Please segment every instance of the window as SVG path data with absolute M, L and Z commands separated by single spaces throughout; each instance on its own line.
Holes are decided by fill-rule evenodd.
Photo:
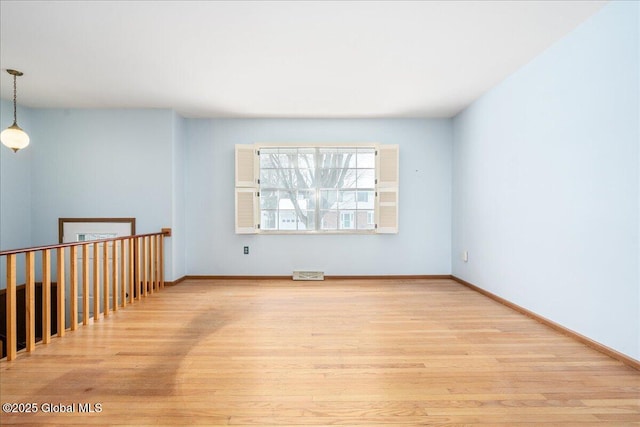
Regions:
M 237 145 L 236 150 L 236 233 L 296 232 L 301 233 L 315 232 L 388 233 L 397 233 L 398 146 L 249 146 Z

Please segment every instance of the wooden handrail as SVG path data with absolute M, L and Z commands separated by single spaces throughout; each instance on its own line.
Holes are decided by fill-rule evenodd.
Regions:
M 169 228 L 160 232 L 102 239 L 0 251 L 0 257 L 6 257 L 7 286 L 4 293 L 6 312 L 6 343 L 3 347 L 8 361 L 15 359 L 19 351 L 17 342 L 18 308 L 24 308 L 24 348 L 27 353 L 36 349 L 36 327 L 40 326 L 42 344 L 48 344 L 54 334 L 61 339 L 67 330 L 73 331 L 82 325 L 88 325 L 91 318 L 95 322 L 113 312 L 164 288 L 164 237 L 172 236 Z M 24 298 L 17 299 L 17 260 L 24 255 L 25 273 Z M 42 282 L 38 299 L 35 286 L 36 268 L 35 257 L 38 252 L 42 254 L 41 271 Z M 36 298 L 42 304 L 41 322 L 36 326 Z M 82 291 L 82 319 L 78 315 L 78 292 Z M 56 258 L 52 271 L 52 250 Z M 89 263 L 90 250 L 94 261 Z M 65 314 L 69 314 L 69 328 Z M 5 356 L 0 349 L 0 358 Z M 52 293 L 53 284 L 57 291 Z M 80 268 L 83 273 L 78 277 Z M 93 312 L 90 317 L 90 308 Z
M 114 241 L 127 240 L 134 238 L 153 236 L 158 236 L 169 237 L 171 234 L 170 229 L 165 229 L 160 232 L 118 237 L 104 239 L 100 239 L 77 242 L 72 242 L 26 248 L 6 250 L 0 250 L 0 256 L 4 256 L 14 254 L 18 254 L 28 252 L 35 252 L 49 249 L 50 250 L 75 246 L 80 246 L 84 244 L 97 242 L 98 243 Z

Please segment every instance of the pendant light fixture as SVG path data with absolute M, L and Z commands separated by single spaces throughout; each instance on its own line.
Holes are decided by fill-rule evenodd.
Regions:
M 0 133 L 0 142 L 15 152 L 29 145 L 29 136 L 17 125 L 16 88 L 16 78 L 23 75 L 23 73 L 19 71 L 11 69 L 7 69 L 6 72 L 13 76 L 13 104 L 14 120 L 12 125 Z

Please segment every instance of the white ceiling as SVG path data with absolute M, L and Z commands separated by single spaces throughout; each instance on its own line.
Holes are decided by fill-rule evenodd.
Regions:
M 510 75 L 601 8 L 606 1 L 261 1 L 12 1 L 0 0 L 0 69 L 17 68 L 26 74 L 18 80 L 18 103 L 30 107 L 79 108 L 172 108 L 185 117 L 452 117 L 486 91 Z M 2 99 L 12 98 L 12 78 L 4 70 L 0 78 Z

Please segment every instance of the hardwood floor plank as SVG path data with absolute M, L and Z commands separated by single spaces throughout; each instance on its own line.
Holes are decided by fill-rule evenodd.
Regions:
M 0 414 L 0 425 L 216 425 L 257 426 L 360 425 L 371 426 L 470 425 L 483 426 L 619 426 L 640 424 L 640 372 L 450 280 L 393 279 L 362 279 L 304 283 L 285 280 L 189 280 L 163 290 L 76 331 L 9 362 L 0 361 L 0 403 L 27 403 L 63 405 L 100 404 L 100 413 L 72 413 Z

